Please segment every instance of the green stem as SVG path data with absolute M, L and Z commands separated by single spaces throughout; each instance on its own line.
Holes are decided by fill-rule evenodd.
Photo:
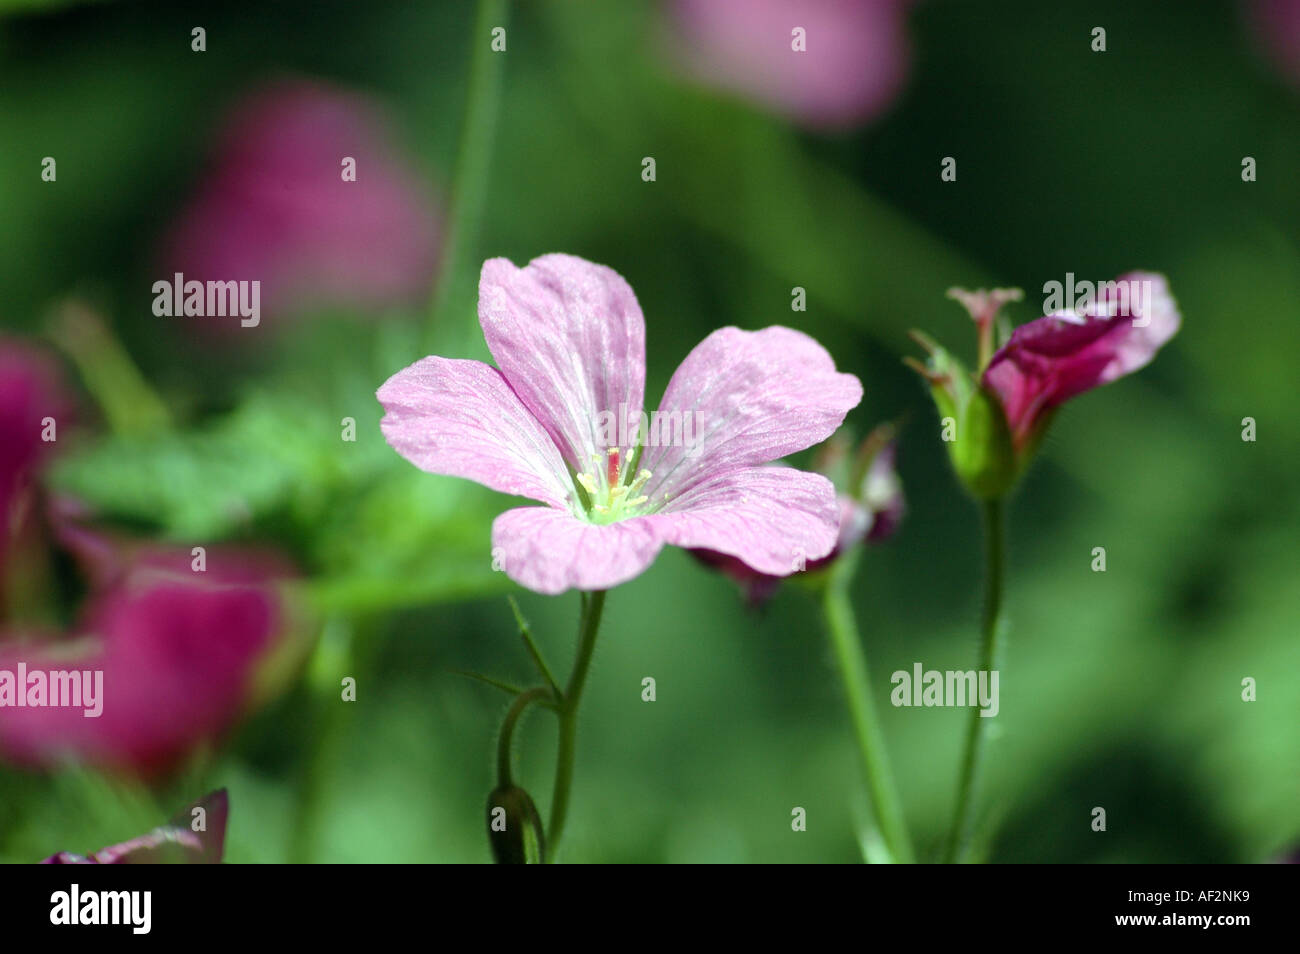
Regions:
M 431 311 L 429 343 L 450 342 L 453 347 L 467 322 L 456 320 L 461 309 L 472 312 L 478 269 L 466 267 L 466 259 L 475 253 L 488 189 L 490 163 L 506 53 L 493 51 L 491 45 L 493 27 L 505 27 L 508 10 L 507 0 L 479 0 L 473 30 L 466 103 L 453 174 L 451 204 Z
M 498 743 L 498 787 L 508 787 L 513 785 L 511 766 L 511 757 L 512 739 L 517 722 L 530 703 L 552 697 L 551 689 L 539 687 L 522 692 L 518 695 L 507 712 L 500 731 Z
M 546 681 L 557 700 L 562 696 L 562 691 L 553 675 L 532 635 L 531 629 L 521 612 L 516 601 L 511 595 L 508 599 L 527 650 L 535 666 Z
M 982 638 L 977 672 L 993 672 L 997 667 L 1001 627 L 1001 610 L 1006 551 L 1004 506 L 1000 498 L 983 502 L 986 572 Z M 986 738 L 986 721 L 979 706 L 971 706 L 952 827 L 945 857 L 947 863 L 956 863 L 963 858 L 971 837 L 975 812 L 975 796 Z
M 313 709 L 308 747 L 299 784 L 298 799 L 289 838 L 288 859 L 291 863 L 313 863 L 316 859 L 324 820 L 326 792 L 330 779 L 336 769 L 350 714 L 347 707 L 352 704 L 342 699 L 342 677 L 350 676 L 357 680 L 358 694 L 368 691 L 365 676 L 368 666 L 357 646 L 358 628 L 366 628 L 372 645 L 375 635 L 366 621 L 336 617 L 326 622 L 307 665 L 307 688 Z
M 877 826 L 891 855 L 897 861 L 907 863 L 913 862 L 912 849 L 872 696 L 866 659 L 848 592 L 856 562 L 853 557 L 844 557 L 836 563 L 823 591 L 823 608 L 826 625 L 841 676 Z
M 559 742 L 557 752 L 557 763 L 547 837 L 549 857 L 555 858 L 566 821 L 576 752 L 576 728 L 578 708 L 590 665 L 604 605 L 606 591 L 597 591 L 585 595 L 575 665 L 558 709 L 559 723 Z

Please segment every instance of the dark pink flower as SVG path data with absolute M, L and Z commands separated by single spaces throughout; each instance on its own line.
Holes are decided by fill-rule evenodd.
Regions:
M 3 609 L 7 557 L 17 536 L 22 530 L 35 503 L 31 490 L 40 465 L 59 444 L 45 439 L 47 420 L 54 423 L 53 435 L 63 434 L 66 438 L 72 404 L 53 361 L 44 353 L 14 340 L 0 338 L 0 613 Z
M 0 672 L 43 673 L 51 686 L 53 672 L 98 673 L 97 715 L 88 715 L 88 706 L 17 706 L 10 701 L 0 722 L 0 754 L 7 760 L 36 767 L 53 767 L 67 760 L 137 774 L 156 774 L 173 768 L 199 744 L 216 740 L 246 708 L 253 695 L 255 673 L 286 628 L 281 596 L 265 577 L 254 584 L 239 580 L 243 569 L 221 570 L 227 559 L 216 549 L 208 551 L 205 573 L 162 571 L 144 561 L 120 574 L 115 582 L 93 593 L 79 623 L 69 634 L 0 634 Z
M 983 375 L 983 386 L 997 396 L 1005 413 L 1013 444 L 1018 452 L 1031 445 L 1052 410 L 1070 398 L 1146 366 L 1179 328 L 1181 316 L 1162 276 L 1150 273 L 1132 272 L 1102 286 L 1095 302 L 1083 314 L 1065 313 L 1047 316 L 1018 327 L 1004 346 L 994 354 Z
M 48 624 L 22 623 L 0 606 L 0 757 L 29 766 L 48 767 L 70 760 L 136 773 L 153 773 L 171 768 L 198 745 L 219 735 L 243 712 L 260 667 L 286 630 L 284 598 L 275 582 L 290 575 L 284 562 L 259 552 L 208 547 L 203 572 L 194 571 L 191 551 L 159 546 L 111 535 L 87 525 L 85 508 L 70 500 L 52 500 L 39 481 L 38 466 L 43 456 L 63 441 L 42 442 L 43 417 L 64 418 L 69 407 L 53 364 L 33 348 L 0 342 L 0 429 L 0 511 L 0 590 L 21 592 L 27 602 L 42 610 L 44 578 L 32 568 L 49 562 L 55 553 L 72 557 L 87 593 L 74 625 L 65 632 Z M 51 674 L 76 670 L 82 705 L 50 706 Z M 29 612 L 32 618 L 50 620 L 49 612 Z M 95 698 L 84 696 L 82 681 Z
M 270 318 L 324 304 L 374 309 L 423 301 L 432 285 L 439 244 L 438 222 L 430 191 L 416 172 L 395 150 L 375 107 L 362 97 L 314 83 L 285 82 L 262 90 L 236 106 L 219 141 L 212 169 L 165 241 L 162 259 L 165 280 L 183 272 L 186 281 L 261 281 L 262 307 Z M 343 181 L 344 159 L 355 159 L 356 181 Z
M 813 127 L 844 127 L 859 124 L 883 112 L 896 97 L 906 77 L 910 50 L 904 25 L 910 0 L 671 0 L 671 14 L 679 48 L 691 72 L 712 85 L 736 92 L 800 123 Z M 806 50 L 795 50 L 795 28 L 802 29 Z
M 864 441 L 851 462 L 848 439 L 838 432 L 819 452 L 813 468 L 829 478 L 841 490 L 837 498 L 839 513 L 836 545 L 828 555 L 808 562 L 803 571 L 812 573 L 825 568 L 842 555 L 862 543 L 882 543 L 897 531 L 905 511 L 905 497 L 895 467 L 897 444 L 894 424 L 884 424 L 876 428 Z M 696 549 L 691 553 L 704 564 L 718 570 L 740 585 L 750 606 L 760 606 L 773 596 L 783 578 L 758 572 L 739 559 L 712 550 Z
M 104 848 L 88 856 L 63 851 L 46 859 L 41 864 L 147 864 L 186 863 L 219 864 L 222 860 L 228 816 L 228 797 L 225 788 L 208 795 L 179 812 L 165 824 L 129 841 Z
M 1300 0 L 1250 0 L 1248 7 L 1249 18 L 1260 42 L 1276 65 L 1292 83 L 1300 85 Z
M 657 412 L 644 418 L 645 322 L 631 287 L 611 269 L 568 255 L 546 255 L 519 269 L 503 258 L 486 261 L 479 284 L 479 316 L 487 344 L 498 366 L 430 356 L 389 378 L 377 395 L 386 412 L 380 427 L 392 447 L 425 471 L 469 478 L 499 491 L 540 501 L 547 506 L 515 508 L 499 516 L 493 526 L 493 550 L 511 579 L 542 593 L 606 589 L 642 573 L 665 545 L 708 548 L 737 557 L 761 572 L 784 576 L 833 549 L 837 526 L 833 486 L 822 476 L 765 464 L 826 439 L 861 398 L 861 384 L 853 375 L 837 373 L 828 352 L 803 333 L 776 326 L 755 333 L 727 327 L 712 333 L 689 354 L 671 379 Z

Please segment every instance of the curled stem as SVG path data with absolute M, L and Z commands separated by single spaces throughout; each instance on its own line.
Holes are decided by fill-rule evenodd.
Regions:
M 530 703 L 552 699 L 551 689 L 544 687 L 537 687 L 520 693 L 513 702 L 503 721 L 498 740 L 497 761 L 499 787 L 507 787 L 513 785 L 511 766 L 511 754 L 513 734 L 519 719 Z

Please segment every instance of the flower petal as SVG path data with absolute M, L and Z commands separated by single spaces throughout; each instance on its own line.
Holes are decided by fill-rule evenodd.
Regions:
M 1144 367 L 1179 328 L 1180 316 L 1162 275 L 1134 272 L 1122 276 L 1099 296 L 1099 301 L 1082 317 L 1051 315 L 1032 321 L 1016 329 L 1007 343 L 994 356 L 984 374 L 983 383 L 999 396 L 1018 447 L 1033 433 L 1037 421 L 1044 412 L 1085 391 L 1097 387 Z M 1118 288 L 1125 287 L 1130 291 L 1121 295 Z
M 629 284 L 612 269 L 569 255 L 553 254 L 535 259 L 521 270 L 502 257 L 484 262 L 479 285 L 479 315 L 486 342 L 505 379 L 553 439 L 565 459 L 579 470 L 589 469 L 592 455 L 606 452 L 599 425 L 601 411 L 637 419 L 644 403 L 645 335 L 643 315 Z
M 775 325 L 755 333 L 727 326 L 712 333 L 693 349 L 674 374 L 651 424 L 651 435 L 639 466 L 653 474 L 644 491 L 653 503 L 666 494 L 676 496 L 710 474 L 767 463 L 825 440 L 840 426 L 846 413 L 862 399 L 862 386 L 854 375 L 835 372 L 834 362 L 824 348 L 806 334 Z
M 470 479 L 500 492 L 539 500 L 557 507 L 567 507 L 566 497 L 572 493 L 569 477 L 555 445 L 496 368 L 478 361 L 448 359 L 430 356 L 392 376 L 376 393 L 386 412 L 380 426 L 388 443 L 401 455 L 427 472 Z
M 641 574 L 653 561 L 664 544 L 646 517 L 638 517 L 606 525 L 589 524 L 564 511 L 546 507 L 523 507 L 510 510 L 497 517 L 493 526 L 493 554 L 509 577 L 527 588 L 545 594 L 557 594 L 572 588 L 590 591 L 608 589 Z
M 118 864 L 221 863 L 228 815 L 228 795 L 224 788 L 211 793 L 176 814 L 166 823 L 137 838 L 101 849 L 89 857 L 68 852 L 61 852 L 44 860 L 42 864 Z M 195 811 L 202 809 L 205 827 L 197 832 L 193 830 Z
M 749 467 L 708 477 L 671 501 L 663 511 L 643 518 L 665 542 L 682 547 L 707 549 L 739 558 L 757 572 L 783 577 L 806 568 L 806 563 L 827 556 L 836 545 L 840 526 L 840 508 L 833 485 L 826 477 L 783 466 Z
M 908 0 L 707 0 L 676 0 L 667 6 L 685 67 L 711 86 L 732 90 L 812 128 L 840 128 L 854 126 L 883 112 L 895 99 L 905 79 L 910 55 L 905 23 Z M 804 28 L 810 53 L 792 49 L 792 28 Z
M 84 699 L 86 707 L 99 707 L 99 714 L 86 717 L 83 707 L 26 707 L 7 709 L 0 723 L 0 754 L 22 764 L 49 766 L 68 758 L 102 767 L 128 770 L 145 775 L 170 769 L 199 743 L 213 739 L 235 721 L 249 697 L 255 670 L 283 628 L 284 610 L 276 593 L 268 588 L 198 584 L 187 580 L 152 581 L 132 578 L 99 599 L 83 631 L 93 635 L 83 655 L 70 656 L 59 647 L 17 645 L 0 652 L 0 669 L 16 671 L 20 662 L 30 675 L 41 670 L 48 686 L 54 673 L 66 671 L 99 672 L 96 700 Z

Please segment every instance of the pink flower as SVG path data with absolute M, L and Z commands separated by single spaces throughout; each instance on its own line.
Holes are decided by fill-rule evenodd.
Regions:
M 193 571 L 191 552 L 115 538 L 84 524 L 84 509 L 71 500 L 50 501 L 39 479 L 40 458 L 65 441 L 42 442 L 43 418 L 53 416 L 61 429 L 69 407 L 53 364 L 40 353 L 19 344 L 0 342 L 0 577 L 0 591 L 23 596 L 22 607 L 0 606 L 0 758 L 35 767 L 51 767 L 68 759 L 140 775 L 169 770 L 198 745 L 213 739 L 232 724 L 249 700 L 258 669 L 286 632 L 285 609 L 275 581 L 290 574 L 286 565 L 272 556 L 209 546 L 203 573 Z M 48 579 L 40 571 L 55 556 L 71 556 L 88 594 L 74 624 L 66 629 L 30 620 L 50 620 Z M 78 704 L 54 706 L 52 674 L 76 671 Z
M 432 286 L 439 241 L 434 204 L 420 177 L 392 146 L 374 106 L 361 97 L 314 83 L 292 82 L 268 87 L 236 106 L 221 137 L 212 170 L 165 241 L 162 255 L 165 280 L 182 271 L 186 281 L 261 281 L 262 307 L 270 317 L 321 305 L 343 305 L 372 309 L 424 300 Z M 346 158 L 355 160 L 355 182 L 343 179 Z
M 905 25 L 908 0 L 673 0 L 671 9 L 680 47 L 691 71 L 709 84 L 741 94 L 809 127 L 845 127 L 859 124 L 883 112 L 895 98 L 905 79 L 909 56 Z M 795 29 L 802 29 L 806 49 L 795 50 Z
M 895 425 L 884 424 L 877 427 L 863 442 L 851 464 L 849 439 L 840 431 L 818 452 L 814 467 L 841 489 L 837 499 L 839 515 L 836 543 L 830 554 L 806 563 L 805 572 L 812 573 L 825 568 L 842 555 L 862 543 L 873 544 L 884 542 L 897 531 L 905 511 L 905 497 L 895 466 L 897 446 Z M 737 558 L 710 550 L 698 549 L 690 551 L 701 562 L 720 571 L 741 586 L 750 606 L 761 606 L 774 595 L 781 581 L 780 577 L 757 572 Z
M 47 418 L 54 426 L 51 436 L 57 437 L 61 431 L 66 438 L 72 402 L 62 385 L 53 361 L 43 353 L 11 339 L 0 338 L 0 612 L 3 612 L 6 593 L 6 563 L 17 539 L 29 524 L 34 502 L 30 491 L 39 468 L 59 442 L 45 440 Z
M 1251 0 L 1248 6 L 1248 16 L 1261 44 L 1277 66 L 1293 84 L 1300 85 L 1300 0 Z
M 1004 346 L 994 354 L 983 375 L 983 386 L 997 396 L 1005 413 L 1013 444 L 1018 453 L 1035 442 L 1053 409 L 1070 398 L 1144 367 L 1179 328 L 1180 316 L 1163 276 L 1133 271 L 1101 286 L 1096 302 L 1081 315 L 1066 313 L 1046 316 L 1018 327 Z
M 196 863 L 219 864 L 222 860 L 228 815 L 228 797 L 225 788 L 209 794 L 176 814 L 165 824 L 129 841 L 104 848 L 88 856 L 63 851 L 44 860 L 41 864 L 131 864 Z M 201 830 L 195 831 L 195 823 L 202 818 Z
M 242 713 L 252 698 L 256 671 L 286 628 L 281 598 L 266 578 L 255 585 L 240 581 L 243 561 L 212 548 L 205 573 L 160 571 L 146 559 L 122 573 L 113 584 L 94 591 L 78 625 L 67 634 L 0 632 L 0 673 L 25 673 L 30 686 L 35 673 L 48 687 L 55 684 L 53 673 L 79 672 L 83 695 L 80 704 L 61 707 L 22 705 L 0 693 L 4 708 L 0 724 L 0 757 L 32 767 L 53 767 L 67 760 L 140 775 L 157 775 L 175 767 L 198 745 L 216 740 Z M 28 686 L 13 685 L 16 692 L 30 692 Z
M 665 545 L 708 548 L 737 557 L 756 570 L 775 575 L 791 574 L 804 560 L 825 556 L 835 544 L 838 521 L 833 486 L 822 476 L 765 464 L 819 442 L 831 434 L 861 397 L 861 384 L 853 375 L 837 373 L 828 352 L 805 334 L 778 326 L 751 333 L 730 327 L 715 331 L 696 347 L 674 373 L 656 413 L 644 419 L 645 324 L 633 291 L 616 271 L 558 253 L 538 258 L 521 270 L 503 258 L 484 263 L 479 286 L 479 320 L 497 366 L 430 356 L 391 377 L 377 392 L 386 413 L 380 425 L 391 447 L 425 471 L 469 478 L 501 492 L 532 498 L 547 506 L 514 508 L 496 518 L 492 536 L 494 554 L 512 580 L 541 593 L 606 589 L 641 574 Z

